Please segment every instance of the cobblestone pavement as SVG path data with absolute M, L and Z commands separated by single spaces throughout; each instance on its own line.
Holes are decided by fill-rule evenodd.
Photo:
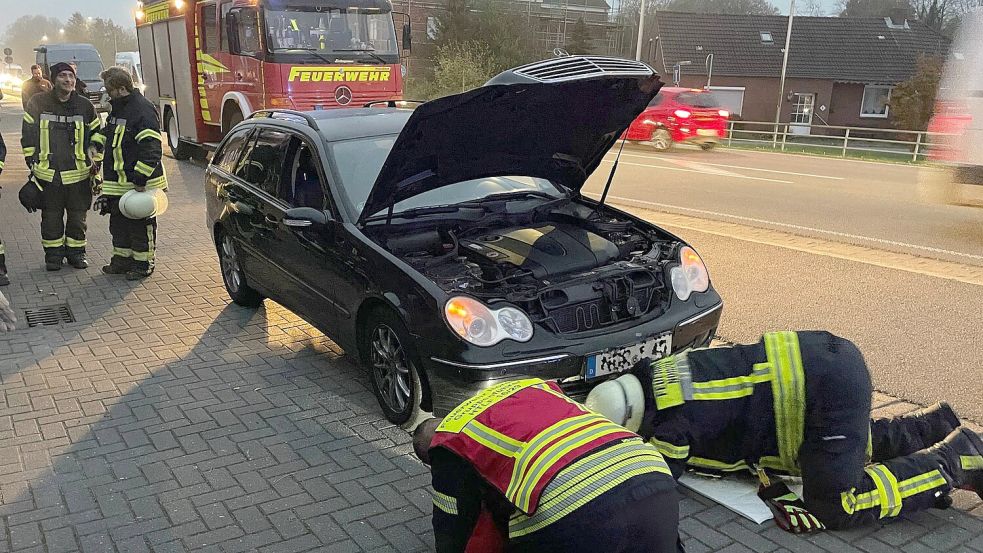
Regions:
M 200 165 L 165 161 L 171 181 L 171 207 L 161 220 L 158 272 L 145 282 L 133 283 L 99 273 L 110 249 L 106 218 L 90 215 L 90 269 L 44 272 L 38 234 L 38 216 L 24 213 L 13 196 L 26 175 L 19 167 L 18 137 L 7 135 L 10 152 L 0 219 L 13 284 L 4 290 L 19 311 L 67 303 L 76 322 L 29 329 L 22 319 L 19 330 L 0 339 L 0 552 L 179 552 L 424 551 L 432 549 L 427 470 L 412 458 L 408 435 L 384 421 L 362 370 L 330 340 L 273 302 L 253 312 L 230 304 L 222 287 L 214 250 L 204 226 Z M 787 535 L 769 523 L 757 527 L 717 505 L 689 495 L 683 501 L 681 527 L 688 551 L 764 552 L 941 551 L 983 552 L 983 508 L 973 495 L 958 493 L 956 510 L 925 512 L 896 524 L 804 538 Z M 879 394 L 874 400 L 883 413 L 905 411 L 916 407 Z

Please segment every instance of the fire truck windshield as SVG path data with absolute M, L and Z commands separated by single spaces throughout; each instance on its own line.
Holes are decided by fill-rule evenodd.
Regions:
M 271 51 L 283 51 L 294 49 L 328 53 L 333 52 L 352 52 L 365 51 L 377 55 L 399 55 L 391 12 L 353 8 L 332 9 L 318 11 L 298 9 L 280 10 L 265 9 L 266 26 L 269 34 L 268 44 Z

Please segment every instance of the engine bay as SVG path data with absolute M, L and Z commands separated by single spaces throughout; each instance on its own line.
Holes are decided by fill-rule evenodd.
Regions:
M 671 289 L 666 280 L 666 265 L 675 262 L 682 243 L 655 226 L 640 224 L 610 209 L 593 207 L 573 200 L 563 200 L 526 211 L 510 213 L 503 209 L 429 218 L 419 221 L 365 229 L 376 241 L 450 294 L 461 293 L 476 297 L 490 306 L 505 301 L 524 310 L 535 324 L 544 325 L 559 333 L 586 332 L 652 313 L 661 314 L 668 306 Z

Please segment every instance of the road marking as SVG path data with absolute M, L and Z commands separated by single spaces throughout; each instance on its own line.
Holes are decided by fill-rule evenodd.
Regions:
M 632 162 L 619 161 L 619 165 L 624 165 L 653 168 L 671 171 L 689 172 L 693 173 L 714 175 L 721 176 L 721 172 L 709 170 L 698 170 L 649 164 L 634 163 Z M 741 175 L 736 173 L 731 173 L 724 176 L 733 178 L 760 181 L 784 184 L 793 184 L 792 181 L 779 180 Z M 613 160 L 604 159 L 603 161 L 607 163 L 613 163 Z
M 746 170 L 805 177 L 834 180 L 846 180 L 846 177 L 840 177 L 785 171 L 733 165 L 695 161 L 681 160 L 670 158 L 664 158 L 648 155 L 624 153 L 621 155 L 626 156 L 637 157 L 674 163 L 696 166 L 707 166 Z
M 834 258 L 874 266 L 979 286 L 983 286 L 983 267 L 956 262 L 920 257 L 910 254 L 876 249 L 868 246 L 849 244 L 785 233 L 781 231 L 743 225 L 736 223 L 703 219 L 692 216 L 675 214 L 624 204 L 619 204 L 627 211 L 661 226 L 687 230 L 747 242 L 771 246 L 826 257 Z
M 983 256 L 943 249 L 881 239 L 834 231 L 825 230 L 809 227 L 717 212 L 684 207 L 617 196 L 607 196 L 612 200 L 633 203 L 637 203 L 664 209 L 676 210 L 746 222 L 771 225 L 784 228 L 810 232 L 825 235 L 851 239 L 913 249 L 938 254 L 943 254 L 983 261 Z M 599 197 L 601 195 L 592 193 L 591 196 Z

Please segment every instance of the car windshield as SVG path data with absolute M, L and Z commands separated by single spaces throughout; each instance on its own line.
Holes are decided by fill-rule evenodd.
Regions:
M 369 194 L 398 135 L 390 135 L 333 142 L 329 147 L 340 178 L 342 189 L 357 217 L 361 214 Z M 561 198 L 565 194 L 546 179 L 517 176 L 503 176 L 468 180 L 421 193 L 397 203 L 394 208 L 394 213 L 422 207 L 443 206 L 478 200 L 489 196 L 507 193 L 540 193 Z
M 285 49 L 312 49 L 323 52 L 348 52 L 364 50 L 379 54 L 398 54 L 395 31 L 391 13 L 375 9 L 324 9 L 318 12 L 311 9 L 289 8 L 284 10 L 265 10 L 266 22 L 269 35 L 269 48 L 273 51 Z
M 719 102 L 713 94 L 705 92 L 682 92 L 677 97 L 677 101 L 687 106 L 703 108 L 711 108 L 719 106 Z

